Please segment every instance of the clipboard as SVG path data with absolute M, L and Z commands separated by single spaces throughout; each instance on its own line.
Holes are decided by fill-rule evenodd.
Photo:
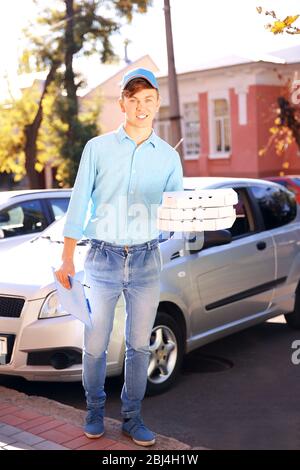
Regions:
M 78 280 L 72 277 L 73 276 L 68 276 L 71 287 L 70 289 L 65 288 L 57 279 L 55 273 L 56 268 L 52 266 L 52 270 L 58 297 L 60 303 L 65 311 L 91 328 L 92 324 L 91 317 L 91 309 L 89 301 L 86 297 L 83 284 Z

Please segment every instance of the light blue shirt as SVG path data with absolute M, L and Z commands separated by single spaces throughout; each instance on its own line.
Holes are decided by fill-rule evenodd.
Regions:
M 68 208 L 63 233 L 65 237 L 80 239 L 84 236 L 90 239 L 96 239 L 118 244 L 131 245 L 145 242 L 159 237 L 157 226 L 157 208 L 162 202 L 163 192 L 178 191 L 183 191 L 183 173 L 179 154 L 166 142 L 152 132 L 148 139 L 138 146 L 127 133 L 122 124 L 117 130 L 94 138 L 87 142 L 82 155 Z

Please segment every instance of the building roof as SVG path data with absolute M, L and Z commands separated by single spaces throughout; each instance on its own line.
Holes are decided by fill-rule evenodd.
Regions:
M 294 46 L 289 48 L 273 51 L 269 53 L 250 53 L 242 55 L 234 55 L 226 56 L 202 63 L 195 67 L 176 67 L 177 74 L 182 74 L 187 73 L 204 71 L 239 65 L 258 63 L 287 64 L 300 63 L 299 46 Z M 157 77 L 162 78 L 167 76 L 167 71 L 161 70 Z
M 88 90 L 82 90 L 82 98 L 86 98 L 95 91 L 94 90 L 99 88 L 99 87 L 103 88 L 107 85 L 111 85 L 115 81 L 119 88 L 120 83 L 124 74 L 132 68 L 142 67 L 145 66 L 152 69 L 152 71 L 156 74 L 158 68 L 152 58 L 146 53 L 145 55 L 128 64 L 101 65 L 101 76 L 102 80 L 95 86 L 93 86 Z

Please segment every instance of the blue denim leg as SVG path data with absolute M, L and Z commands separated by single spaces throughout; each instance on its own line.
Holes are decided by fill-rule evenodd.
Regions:
M 114 314 L 116 305 L 119 297 L 122 291 L 122 283 L 117 281 L 117 276 L 107 273 L 107 262 L 104 250 L 98 248 L 92 247 L 87 256 L 85 263 L 85 281 L 90 287 L 89 298 L 92 314 L 92 327 L 85 326 L 84 335 L 83 360 L 83 381 L 88 409 L 104 407 L 106 396 L 104 388 L 106 373 L 106 358 L 110 335 L 113 327 Z
M 125 372 L 125 380 L 121 395 L 122 403 L 122 415 L 127 418 L 139 416 L 141 407 L 141 402 L 145 393 L 149 360 L 149 343 L 159 301 L 160 285 L 161 260 L 157 241 L 152 241 L 145 244 L 130 246 L 128 252 L 124 252 L 124 247 L 103 242 L 98 240 L 88 252 L 85 262 L 85 281 L 91 287 L 89 297 L 92 313 L 92 327 L 85 327 L 84 338 L 83 367 L 83 380 L 88 408 L 95 408 L 104 407 L 106 396 L 104 389 L 106 370 L 106 358 L 110 335 L 113 327 L 114 313 L 118 299 L 122 292 L 125 298 L 126 308 L 125 339 L 126 347 Z
M 160 274 L 161 268 L 159 250 L 157 247 L 143 252 L 133 252 L 132 257 L 132 263 L 130 272 L 128 285 L 124 290 L 124 294 L 126 305 L 125 339 L 126 343 L 125 368 L 125 380 L 121 395 L 122 405 L 121 411 L 123 418 L 132 418 L 140 415 L 141 409 L 141 403 L 144 397 L 147 383 L 147 373 L 150 355 L 149 349 L 151 332 L 153 328 L 159 302 L 160 290 Z

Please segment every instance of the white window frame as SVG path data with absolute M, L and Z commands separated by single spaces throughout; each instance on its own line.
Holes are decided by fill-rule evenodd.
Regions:
M 209 152 L 208 159 L 226 159 L 230 158 L 232 149 L 231 132 L 231 120 L 230 118 L 231 114 L 230 109 L 229 90 L 219 90 L 221 91 L 208 92 L 208 104 L 209 110 L 208 108 L 209 120 Z M 214 101 L 218 99 L 225 99 L 228 103 L 228 108 L 230 131 L 230 151 L 217 152 L 216 149 L 215 121 L 214 112 Z
M 199 103 L 197 99 L 195 101 L 191 100 L 187 101 L 186 102 L 182 104 L 183 113 L 182 126 L 182 134 L 184 138 L 183 144 L 184 152 L 184 159 L 187 160 L 198 160 L 201 153 L 200 129 L 200 124 L 199 107 Z M 194 104 L 197 106 L 198 112 L 199 132 L 198 138 L 199 140 L 199 152 L 187 155 L 187 139 L 186 135 L 185 118 L 185 105 L 187 105 L 188 104 Z
M 247 125 L 247 93 L 245 92 L 239 92 L 238 95 L 238 111 L 239 125 Z

